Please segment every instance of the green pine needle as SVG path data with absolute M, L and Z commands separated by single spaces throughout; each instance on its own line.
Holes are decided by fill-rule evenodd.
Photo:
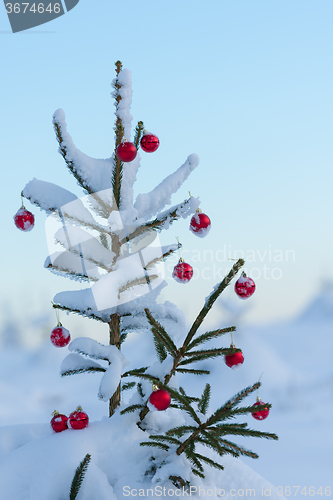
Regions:
M 201 398 L 198 405 L 198 409 L 200 413 L 206 414 L 209 405 L 211 390 L 210 384 L 207 383 L 204 390 Z
M 93 373 L 94 372 L 106 372 L 106 369 L 101 367 L 86 367 L 82 368 L 73 370 L 68 370 L 64 372 L 61 373 L 62 378 L 63 377 L 77 374 L 89 372 Z
M 227 328 L 221 329 L 219 329 L 207 332 L 195 338 L 188 346 L 189 350 L 196 346 L 200 344 L 216 338 L 227 333 L 232 332 L 236 330 L 236 326 L 232 326 Z
M 87 454 L 76 469 L 73 480 L 71 485 L 70 494 L 69 500 L 75 500 L 77 496 L 81 486 L 91 458 L 91 454 Z
M 120 412 L 121 415 L 123 415 L 127 413 L 131 413 L 139 409 L 142 409 L 143 407 L 143 405 L 141 404 L 137 404 L 129 406 Z
M 136 382 L 129 382 L 127 383 L 126 383 L 121 386 L 121 390 L 123 391 L 128 390 L 132 388 L 136 385 Z
M 141 446 L 153 447 L 161 449 L 165 451 L 169 451 L 169 446 L 165 444 L 160 442 L 155 442 L 152 441 L 148 442 L 141 442 L 140 445 Z

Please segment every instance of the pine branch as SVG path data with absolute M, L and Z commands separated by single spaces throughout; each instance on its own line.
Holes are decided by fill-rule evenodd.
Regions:
M 81 486 L 88 467 L 89 463 L 91 459 L 91 455 L 90 454 L 86 454 L 86 455 L 79 465 L 75 472 L 75 473 L 71 486 L 70 491 L 70 495 L 69 500 L 75 500 L 77 496 Z
M 141 441 L 140 446 L 155 447 L 161 449 L 165 451 L 169 451 L 169 446 L 163 443 L 150 441 L 151 442 L 142 442 Z
M 223 439 L 219 439 L 218 442 L 226 446 L 226 448 L 229 448 L 235 452 L 240 455 L 244 455 L 253 458 L 259 458 L 259 456 L 255 453 L 240 446 L 227 440 Z
M 185 426 L 181 426 L 173 428 L 167 431 L 166 435 L 177 435 L 181 436 L 189 432 L 194 432 L 196 429 L 197 428 L 193 426 L 183 425 Z
M 213 349 L 198 351 L 184 353 L 184 356 L 187 356 L 187 358 L 179 362 L 177 366 L 181 366 L 200 361 L 208 359 L 212 359 L 219 356 L 232 354 L 235 352 L 240 352 L 240 349 L 222 348 Z
M 234 265 L 226 277 L 221 281 L 219 285 L 214 288 L 214 291 L 209 297 L 193 324 L 184 342 L 184 346 L 187 347 L 208 313 L 215 302 L 220 295 L 229 284 L 238 272 L 240 268 L 244 265 L 244 259 L 239 259 Z
M 208 408 L 209 402 L 210 400 L 211 388 L 210 384 L 207 383 L 204 390 L 201 398 L 198 405 L 198 411 L 205 415 Z
M 98 316 L 94 313 L 93 313 L 91 308 L 87 308 L 85 311 L 77 309 L 73 309 L 69 307 L 58 304 L 53 304 L 53 308 L 55 309 L 59 309 L 65 311 L 78 314 L 82 316 L 86 317 L 89 319 L 93 319 L 97 321 L 99 321 L 103 323 L 108 323 L 108 320 Z
M 113 165 L 111 181 L 112 185 L 113 192 L 116 204 L 119 210 L 121 203 L 121 186 L 123 171 L 123 164 L 116 154 L 117 147 L 120 145 L 124 136 L 124 129 L 121 118 L 117 114 L 119 104 L 122 98 L 119 92 L 121 86 L 117 77 L 113 85 L 115 90 L 114 94 L 115 100 L 116 111 L 115 136 L 116 134 L 115 148 L 113 156 Z M 120 72 L 122 68 L 122 63 L 118 60 L 116 63 L 116 73 L 118 78 Z
M 241 424 L 236 425 L 228 424 L 221 424 L 223 425 L 218 425 L 214 427 L 207 428 L 207 432 L 208 431 L 219 436 L 228 435 L 238 435 L 243 437 L 247 436 L 278 440 L 278 437 L 273 433 L 264 432 L 251 429 L 243 428 L 247 425 L 248 424 L 244 424 L 243 425 L 244 427 L 239 427 L 243 424 Z M 255 407 L 257 410 L 258 406 Z
M 126 383 L 121 386 L 121 390 L 123 391 L 128 390 L 132 388 L 136 385 L 136 382 L 129 382 L 127 383 Z
M 176 368 L 175 371 L 179 373 L 189 373 L 197 375 L 209 375 L 210 373 L 211 372 L 207 370 L 182 368 Z
M 59 145 L 59 149 L 62 156 L 65 161 L 67 166 L 69 170 L 77 181 L 79 185 L 83 188 L 86 193 L 92 196 L 96 201 L 101 208 L 103 215 L 107 218 L 111 211 L 110 209 L 98 195 L 80 175 L 73 161 L 67 158 L 67 154 L 68 152 L 64 142 L 61 129 L 61 125 L 56 120 L 53 116 L 53 123 L 56 136 Z
M 68 370 L 64 372 L 61 373 L 62 378 L 63 377 L 67 376 L 74 375 L 87 372 L 106 372 L 106 369 L 101 367 L 95 367 L 91 366 L 93 367 L 86 367 L 73 370 Z
M 171 436 L 165 435 L 153 435 L 149 436 L 150 439 L 158 441 L 166 441 L 170 443 L 171 444 L 175 444 L 179 446 L 181 443 L 178 439 L 170 437 Z
M 141 121 L 139 121 L 135 129 L 134 137 L 134 141 L 133 142 L 137 150 L 138 150 L 140 141 L 144 128 L 144 123 Z
M 96 278 L 90 277 L 86 275 L 79 273 L 77 273 L 69 269 L 63 268 L 61 268 L 55 265 L 50 263 L 44 268 L 48 269 L 56 274 L 60 274 L 64 276 L 65 277 L 69 277 L 70 279 L 74 279 L 80 281 L 93 281 L 95 282 L 99 280 Z
M 197 337 L 187 346 L 188 350 L 189 350 L 198 345 L 205 342 L 218 337 L 227 333 L 236 331 L 236 326 L 232 326 L 227 328 L 219 329 L 207 332 Z
M 137 377 L 141 374 L 145 372 L 148 368 L 149 367 L 143 367 L 141 368 L 130 370 L 126 372 L 121 375 L 122 379 L 123 377 L 132 376 L 137 376 Z
M 163 255 L 152 260 L 147 263 L 144 269 L 147 270 L 158 262 L 159 262 L 162 260 L 163 260 L 169 256 L 173 253 L 177 251 L 182 246 L 179 242 L 177 246 L 178 247 L 173 248 L 166 252 L 162 254 Z
M 143 407 L 143 405 L 141 404 L 135 404 L 130 406 L 129 406 L 125 408 L 125 409 L 120 412 L 121 415 L 128 413 L 131 413 L 139 409 L 142 409 Z
M 67 252 L 71 253 L 89 262 L 90 262 L 96 266 L 108 272 L 111 272 L 111 265 L 110 267 L 105 265 L 98 261 L 92 258 L 87 256 L 83 257 L 80 251 L 79 251 L 74 247 L 67 247 L 60 241 L 56 239 L 55 241 L 65 248 Z M 89 278 L 88 275 L 87 278 Z
M 204 456 L 200 454 L 196 453 L 196 457 L 200 460 L 203 461 L 208 464 L 212 467 L 216 468 L 220 470 L 224 470 L 224 467 L 220 464 L 216 462 L 215 462 L 207 457 Z
M 160 218 L 156 217 L 155 219 L 150 221 L 145 224 L 138 227 L 129 235 L 119 242 L 121 245 L 133 239 L 147 231 L 163 229 L 163 224 L 168 220 L 170 225 L 176 220 L 180 218 L 180 215 L 178 214 L 178 210 L 183 208 L 189 203 L 190 199 L 188 199 L 169 212 L 164 212 Z
M 160 342 L 168 351 L 175 359 L 178 353 L 177 348 L 171 338 L 167 333 L 159 322 L 153 318 L 148 308 L 145 308 L 145 312 L 149 323 L 153 332 L 156 336 Z
M 233 407 L 241 401 L 245 397 L 260 387 L 260 382 L 258 382 L 253 385 L 248 387 L 237 394 L 232 398 L 227 401 L 223 406 L 216 410 L 212 416 L 211 416 L 207 422 L 208 426 L 217 422 L 222 419 L 226 418 L 227 415 L 231 416 L 235 414 Z M 244 413 L 243 411 L 239 411 L 240 413 Z M 248 407 L 251 408 L 253 407 Z
M 156 352 L 160 362 L 162 363 L 167 357 L 167 352 L 165 347 L 162 341 L 159 339 L 157 334 L 155 333 L 157 332 L 153 332 L 153 339 Z
M 130 288 L 132 288 L 136 286 L 149 284 L 152 281 L 160 277 L 157 275 L 151 275 L 148 277 L 137 278 L 133 280 L 128 282 L 123 286 L 119 289 L 119 294 L 122 293 Z

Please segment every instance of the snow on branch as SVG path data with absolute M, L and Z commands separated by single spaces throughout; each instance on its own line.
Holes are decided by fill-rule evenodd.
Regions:
M 113 345 L 105 346 L 92 339 L 82 337 L 76 339 L 69 344 L 69 350 L 77 352 L 88 356 L 92 358 L 106 360 L 110 363 L 106 371 L 101 380 L 98 397 L 104 401 L 109 400 L 118 388 L 123 370 L 129 363 L 117 347 Z M 72 362 L 70 359 L 69 364 Z
M 96 371 L 103 372 L 107 371 L 100 364 L 94 361 L 85 358 L 79 354 L 71 353 L 62 361 L 60 370 L 60 374 L 63 376 L 79 373 Z
M 191 154 L 187 159 L 185 163 L 172 174 L 167 177 L 155 188 L 149 193 L 143 194 L 139 194 L 134 205 L 138 212 L 139 218 L 143 217 L 147 219 L 154 215 L 161 210 L 167 205 L 171 203 L 171 195 L 177 191 L 191 173 L 199 164 L 199 157 L 195 154 Z
M 65 118 L 65 114 L 62 109 L 58 109 L 53 116 L 53 122 L 57 136 L 60 148 L 59 149 L 60 154 L 64 157 L 68 167 L 81 186 L 89 193 L 95 193 L 106 189 L 111 186 L 112 159 L 95 159 L 86 155 L 76 148 L 71 137 L 68 133 Z
M 124 128 L 124 137 L 128 140 L 130 140 L 131 134 L 131 123 L 133 118 L 130 113 L 130 109 L 132 101 L 132 86 L 131 71 L 125 68 L 120 71 L 120 72 L 116 79 L 113 80 L 112 84 L 115 88 L 116 83 L 120 86 L 117 91 L 112 93 L 113 98 L 118 91 L 121 98 L 117 104 L 115 115 L 121 119 L 122 124 Z
M 76 200 L 78 201 L 77 196 L 65 189 L 55 184 L 34 178 L 26 185 L 22 192 L 23 196 L 31 201 L 31 203 L 35 204 L 48 213 L 58 210 L 63 206 Z
M 111 265 L 115 256 L 114 252 L 111 251 L 106 248 L 92 235 L 88 232 L 74 226 L 67 225 L 65 231 L 63 227 L 57 231 L 55 235 L 56 241 L 60 243 L 65 249 L 74 254 L 78 255 L 82 254 L 83 258 L 88 260 L 94 264 L 108 271 L 111 271 Z

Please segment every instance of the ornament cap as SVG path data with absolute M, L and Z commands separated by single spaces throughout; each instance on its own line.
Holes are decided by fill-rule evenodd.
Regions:
M 159 388 L 156 384 L 153 384 L 152 389 L 155 393 Z
M 259 402 L 261 401 L 261 398 L 258 396 L 257 395 L 256 401 Z
M 180 256 L 178 263 L 179 265 L 179 263 L 183 263 L 184 261 L 185 260 L 181 257 Z
M 199 207 L 196 209 L 196 213 L 202 213 L 202 211 Z
M 81 406 L 78 406 L 75 411 L 79 412 L 83 411 Z
M 62 324 L 59 320 L 57 323 L 57 327 L 62 327 Z
M 56 410 L 54 410 L 51 415 L 54 417 L 60 414 L 59 413 L 57 410 Z

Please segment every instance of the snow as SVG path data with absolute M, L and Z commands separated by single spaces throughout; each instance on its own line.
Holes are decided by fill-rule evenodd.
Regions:
M 160 450 L 155 455 L 158 459 L 165 456 L 165 465 L 149 476 L 144 473 L 151 468 L 150 453 L 138 444 L 148 436 L 135 425 L 137 414 L 116 415 L 110 419 L 103 418 L 107 413 L 107 404 L 96 400 L 94 386 L 100 382 L 100 374 L 60 378 L 58 374 L 59 359 L 67 350 L 57 350 L 47 343 L 41 350 L 29 353 L 18 348 L 3 350 L 0 354 L 1 399 L 0 404 L 0 485 L 1 497 L 22 500 L 31 500 L 68 498 L 70 484 L 77 466 L 88 452 L 92 458 L 80 492 L 81 498 L 91 499 L 97 495 L 102 500 L 123 498 L 128 490 L 137 489 L 137 494 L 159 486 L 174 489 L 167 478 L 174 469 L 186 475 L 188 467 L 181 457 L 171 457 Z M 245 358 L 244 364 L 235 373 L 222 362 L 207 362 L 207 367 L 211 369 L 212 397 L 209 411 L 214 411 L 219 403 L 258 378 L 263 370 L 261 397 L 273 404 L 269 417 L 261 423 L 249 417 L 249 423 L 252 428 L 276 432 L 279 436 L 279 442 L 255 439 L 244 443 L 259 454 L 259 460 L 239 459 L 225 456 L 220 459 L 225 468 L 222 473 L 207 467 L 204 485 L 199 478 L 191 478 L 193 487 L 225 489 L 225 497 L 240 499 L 246 490 L 255 488 L 255 497 L 281 498 L 271 484 L 284 487 L 297 485 L 308 488 L 312 485 L 319 491 L 320 486 L 331 486 L 331 450 L 333 445 L 331 429 L 332 399 L 332 378 L 331 357 L 333 317 L 322 317 L 313 330 L 313 321 L 304 322 L 302 318 L 312 308 L 313 304 L 295 321 L 263 327 L 242 327 L 233 334 L 236 345 L 242 348 Z M 123 355 L 131 361 L 130 369 L 155 360 L 151 334 L 143 331 L 130 334 L 123 347 Z M 51 413 L 55 408 L 68 415 L 79 403 L 89 415 L 90 423 L 85 430 L 68 430 L 56 435 L 50 428 Z M 148 414 L 150 427 L 156 432 L 170 428 L 177 410 L 169 409 L 163 412 L 154 411 Z M 110 356 L 107 349 L 86 339 L 74 339 L 70 346 L 104 357 Z M 182 313 L 172 304 L 156 305 L 155 318 L 159 309 L 164 323 L 175 324 L 178 316 L 182 326 Z M 188 377 L 179 376 L 179 382 L 188 393 L 200 394 L 208 378 Z M 313 301 L 321 307 L 328 301 L 326 293 L 320 293 Z M 215 344 L 229 346 L 229 339 L 223 336 Z M 133 397 L 124 393 L 123 405 Z M 313 336 L 320 331 L 320 342 Z M 198 498 L 199 490 L 190 495 Z M 151 389 L 151 384 L 147 384 L 147 395 Z M 318 493 L 313 498 L 324 498 Z M 21 424 L 28 421 L 41 423 Z
M 199 157 L 195 154 L 191 154 L 187 159 L 185 163 L 172 174 L 167 177 L 156 187 L 149 193 L 143 194 L 139 194 L 136 199 L 134 206 L 137 210 L 140 218 L 141 217 L 149 218 L 157 212 L 163 209 L 166 205 L 171 204 L 171 195 L 175 193 L 188 177 L 193 170 L 199 165 Z
M 119 74 L 117 79 L 119 84 L 121 85 L 119 92 L 121 99 L 118 105 L 115 113 L 122 121 L 124 128 L 124 138 L 130 141 L 131 133 L 131 123 L 133 118 L 129 111 L 131 106 L 132 98 L 132 94 L 131 73 L 128 69 L 124 68 Z M 114 79 L 113 83 L 116 81 Z
M 74 194 L 67 190 L 55 184 L 33 178 L 25 187 L 23 190 L 23 196 L 28 199 L 33 203 L 39 206 L 47 212 L 52 212 L 73 201 L 78 200 Z
M 112 159 L 95 159 L 86 155 L 76 148 L 70 135 L 68 134 L 64 111 L 62 109 L 58 109 L 53 116 L 53 124 L 57 124 L 60 128 L 63 140 L 61 147 L 66 148 L 66 161 L 72 163 L 75 171 L 80 177 L 90 188 L 94 192 L 102 191 L 111 186 Z M 61 153 L 60 148 L 59 151 Z

